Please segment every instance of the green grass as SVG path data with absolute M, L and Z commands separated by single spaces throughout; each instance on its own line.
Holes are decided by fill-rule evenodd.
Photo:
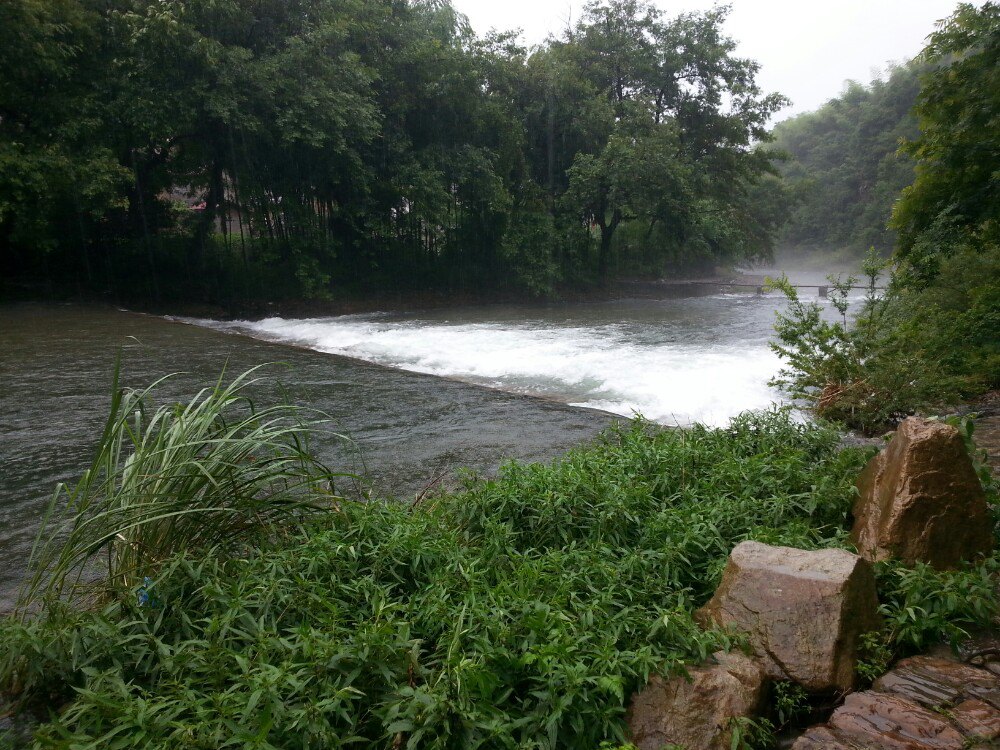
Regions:
M 509 464 L 494 481 L 472 481 L 464 492 L 425 499 L 421 504 L 345 501 L 282 535 L 262 534 L 235 549 L 210 539 L 149 558 L 155 583 L 142 593 L 119 578 L 111 583 L 118 595 L 89 611 L 49 598 L 38 616 L 0 623 L 0 688 L 24 709 L 55 710 L 35 734 L 40 748 L 470 748 L 593 748 L 624 743 L 624 716 L 630 695 L 653 673 L 673 674 L 718 649 L 738 646 L 727 633 L 700 630 L 691 613 L 712 594 L 730 549 L 745 538 L 809 548 L 844 545 L 854 477 L 868 455 L 856 450 L 839 451 L 836 431 L 795 423 L 784 411 L 742 415 L 727 429 L 662 430 L 641 420 L 623 425 L 549 466 Z M 937 580 L 923 573 L 919 585 L 934 588 Z
M 159 381 L 143 391 L 119 388 L 116 366 L 110 412 L 90 467 L 72 488 L 59 484 L 32 555 L 33 575 L 21 595 L 21 608 L 31 608 L 39 599 L 72 596 L 96 587 L 85 585 L 102 569 L 96 590 L 134 587 L 153 572 L 158 562 L 184 549 L 247 544 L 280 527 L 287 531 L 309 515 L 330 510 L 334 500 L 330 491 L 335 474 L 310 456 L 307 443 L 310 431 L 322 427 L 322 421 L 303 422 L 301 409 L 284 403 L 258 410 L 245 392 L 253 386 L 256 368 L 199 392 L 190 402 L 151 408 L 149 401 Z

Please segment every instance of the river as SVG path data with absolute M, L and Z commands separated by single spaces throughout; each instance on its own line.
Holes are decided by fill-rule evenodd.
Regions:
M 184 373 L 167 381 L 160 392 L 163 399 L 189 399 L 198 388 L 215 380 L 224 367 L 234 374 L 261 363 L 276 362 L 253 393 L 262 404 L 284 398 L 325 412 L 354 441 L 349 447 L 332 437 L 315 443 L 316 451 L 330 466 L 368 474 L 375 494 L 408 497 L 463 466 L 488 475 L 505 459 L 547 460 L 596 435 L 619 415 L 640 414 L 666 424 L 723 424 L 742 410 L 765 407 L 781 397 L 766 384 L 780 364 L 768 347 L 775 311 L 785 303 L 776 295 L 716 293 L 692 297 L 536 306 L 492 306 L 409 313 L 377 314 L 294 320 L 274 318 L 255 322 L 168 319 L 105 308 L 41 305 L 0 306 L 0 611 L 9 607 L 40 519 L 56 482 L 75 479 L 86 465 L 105 418 L 115 352 L 123 348 L 123 384 L 139 388 L 168 373 Z

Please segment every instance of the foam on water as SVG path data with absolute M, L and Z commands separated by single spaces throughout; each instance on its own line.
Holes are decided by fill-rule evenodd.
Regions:
M 508 391 L 545 396 L 579 406 L 601 409 L 628 416 L 638 413 L 665 424 L 688 424 L 695 421 L 719 426 L 746 409 L 764 408 L 780 398 L 767 384 L 781 364 L 767 346 L 767 330 L 751 337 L 692 336 L 687 330 L 625 321 L 577 324 L 547 320 L 451 322 L 431 319 L 393 319 L 387 316 L 363 315 L 307 319 L 270 318 L 256 322 L 191 321 L 204 325 L 417 372 L 459 379 Z

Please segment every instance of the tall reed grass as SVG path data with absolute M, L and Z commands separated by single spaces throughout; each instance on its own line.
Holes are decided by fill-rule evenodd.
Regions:
M 91 464 L 75 485 L 58 484 L 31 556 L 31 575 L 19 596 L 22 611 L 41 598 L 53 599 L 95 592 L 95 578 L 100 591 L 133 588 L 156 570 L 159 562 L 181 551 L 219 547 L 231 549 L 254 542 L 261 536 L 294 528 L 309 515 L 329 511 L 337 499 L 333 492 L 334 473 L 310 454 L 307 441 L 312 432 L 325 426 L 325 420 L 306 420 L 303 409 L 286 403 L 258 409 L 248 395 L 260 366 L 242 373 L 226 384 L 223 375 L 213 386 L 201 390 L 189 402 L 151 406 L 155 390 L 168 378 L 162 378 L 143 390 L 122 388 L 116 363 L 110 412 Z

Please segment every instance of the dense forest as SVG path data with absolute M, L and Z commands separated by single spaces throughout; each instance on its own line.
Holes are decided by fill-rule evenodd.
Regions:
M 892 253 L 927 281 L 957 249 L 996 250 L 997 6 L 960 6 L 919 57 L 867 85 L 852 82 L 824 107 L 769 128 L 786 99 L 756 85 L 757 63 L 737 56 L 734 41 L 723 33 L 727 8 L 668 17 L 643 0 L 593 0 L 577 23 L 529 51 L 510 32 L 478 37 L 446 0 L 8 0 L 0 8 L 0 292 L 17 296 L 101 295 L 136 304 L 189 300 L 239 305 L 245 301 L 362 296 L 388 291 L 551 296 L 569 288 L 599 287 L 619 275 L 664 277 L 769 257 L 774 247 Z
M 125 299 L 321 297 L 337 290 L 419 289 L 504 290 L 544 294 L 562 285 L 600 284 L 621 268 L 656 272 L 766 255 L 781 210 L 762 211 L 750 188 L 772 168 L 766 125 L 784 98 L 762 92 L 755 82 L 757 64 L 734 55 L 735 43 L 722 32 L 726 9 L 668 18 L 641 0 L 592 1 L 578 24 L 529 53 L 511 33 L 477 37 L 446 0 L 8 0 L 0 8 L 0 270 L 9 282 L 104 292 Z

